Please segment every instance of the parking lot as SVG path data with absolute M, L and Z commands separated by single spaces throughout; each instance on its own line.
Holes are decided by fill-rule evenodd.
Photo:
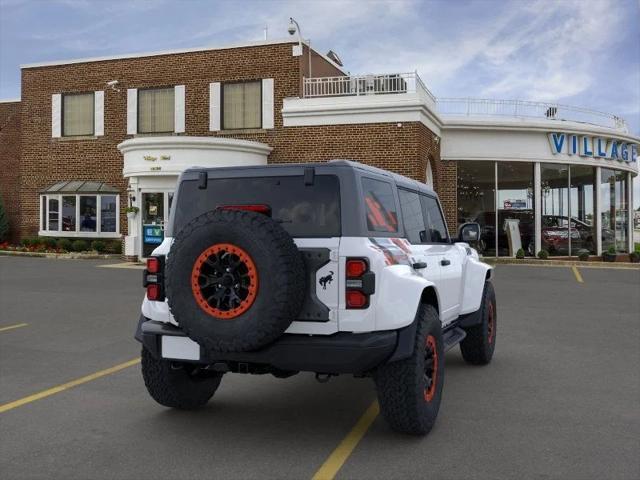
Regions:
M 541 478 L 586 479 L 640 479 L 640 270 L 552 267 L 497 266 L 495 281 L 499 313 L 497 348 L 493 363 L 483 368 L 465 365 L 457 347 L 447 354 L 445 392 L 437 425 L 427 438 L 414 438 L 393 433 L 379 416 L 368 428 L 365 421 L 356 426 L 376 399 L 371 380 L 336 377 L 327 384 L 318 384 L 311 373 L 280 380 L 270 376 L 226 375 L 219 391 L 206 408 L 191 412 L 170 411 L 154 403 L 145 390 L 137 361 L 140 346 L 132 339 L 142 294 L 140 269 L 102 268 L 108 261 L 0 257 L 0 470 L 2 478 L 123 479 L 219 478 L 223 479 L 312 478 L 327 461 L 337 478 L 380 479 Z

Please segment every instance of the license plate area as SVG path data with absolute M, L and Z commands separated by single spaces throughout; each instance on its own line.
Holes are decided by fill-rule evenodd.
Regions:
M 195 361 L 200 360 L 200 345 L 187 337 L 177 336 L 162 336 L 161 345 L 162 358 L 178 360 L 190 360 Z

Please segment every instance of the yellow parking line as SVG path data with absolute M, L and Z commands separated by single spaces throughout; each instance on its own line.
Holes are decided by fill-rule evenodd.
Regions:
M 147 267 L 143 264 L 142 264 L 134 262 L 126 262 L 122 263 L 110 264 L 99 265 L 96 267 L 105 268 L 114 268 L 135 269 L 144 269 Z
M 2 332 L 18 328 L 24 327 L 28 325 L 27 323 L 19 323 L 21 324 L 17 324 L 4 327 L 0 327 L 0 332 Z
M 577 267 L 576 266 L 572 266 L 571 268 L 578 283 L 584 283 L 583 279 Z
M 140 363 L 140 358 L 134 359 L 80 378 L 52 388 L 42 391 L 15 401 L 0 405 L 0 413 L 8 411 L 24 405 L 53 395 L 74 387 L 119 371 Z
M 351 454 L 379 413 L 379 405 L 377 401 L 374 401 L 358 421 L 354 427 L 331 454 L 313 477 L 312 480 L 332 480 Z

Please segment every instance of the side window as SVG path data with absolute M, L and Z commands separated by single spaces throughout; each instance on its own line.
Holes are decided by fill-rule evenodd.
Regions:
M 436 199 L 425 195 L 421 195 L 422 207 L 430 243 L 449 243 L 449 238 L 445 223 L 438 203 Z
M 421 204 L 420 197 L 417 193 L 401 189 L 398 190 L 400 200 L 403 223 L 409 242 L 413 244 L 418 244 L 427 242 L 426 229 Z
M 370 231 L 387 232 L 397 232 L 398 228 L 398 224 L 396 206 L 392 188 L 390 184 L 386 182 L 367 178 L 362 178 L 362 182 L 366 212 L 367 226 Z

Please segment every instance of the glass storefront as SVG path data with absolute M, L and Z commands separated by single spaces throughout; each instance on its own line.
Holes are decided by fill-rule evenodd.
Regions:
M 628 196 L 627 187 L 627 173 L 608 169 L 602 168 L 601 173 L 600 196 L 601 207 L 602 241 L 602 248 L 603 252 L 607 252 L 613 247 L 616 252 L 625 253 L 628 249 L 628 233 L 629 211 L 627 201 Z
M 457 208 L 458 225 L 468 222 L 478 222 L 481 226 L 481 242 L 479 246 L 480 253 L 486 256 L 495 256 L 496 248 L 495 225 L 496 221 L 495 212 L 495 162 L 483 161 L 462 161 L 458 163 Z
M 583 249 L 594 255 L 598 253 L 597 238 L 601 235 L 603 253 L 613 245 L 617 252 L 628 252 L 629 210 L 628 173 L 601 167 L 601 183 L 598 190 L 596 183 L 597 168 L 593 166 L 540 163 L 540 191 L 536 192 L 534 185 L 535 163 L 522 162 L 458 161 L 457 165 L 458 171 L 457 200 L 458 226 L 466 222 L 479 222 L 482 230 L 482 240 L 479 246 L 480 253 L 487 256 L 514 256 L 519 248 L 524 249 L 526 255 L 535 255 L 540 248 L 547 250 L 551 256 L 575 256 Z M 536 194 L 540 194 L 540 245 L 536 246 L 535 211 L 536 207 Z M 601 214 L 601 231 L 597 233 L 596 214 L 598 203 Z
M 498 231 L 498 256 L 514 256 L 520 248 L 525 249 L 525 255 L 533 255 L 535 247 L 534 184 L 534 170 L 533 163 L 521 162 L 497 162 L 498 195 L 497 199 L 498 219 L 497 227 Z

